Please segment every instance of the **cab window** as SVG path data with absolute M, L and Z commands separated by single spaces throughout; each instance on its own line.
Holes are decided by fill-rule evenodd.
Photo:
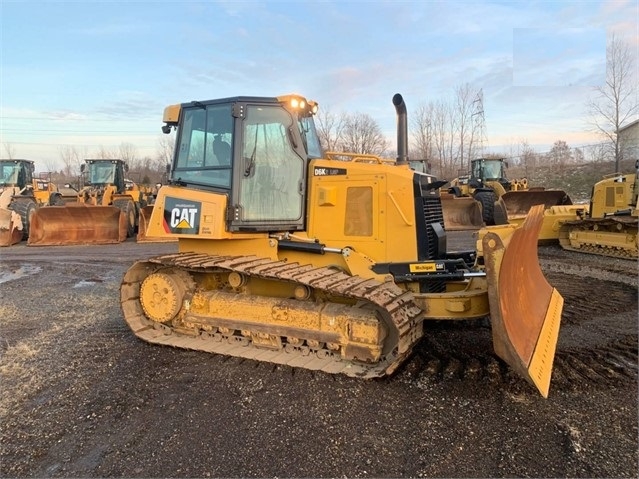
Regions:
M 182 181 L 227 189 L 231 187 L 232 139 L 232 125 L 231 106 L 226 104 L 191 108 L 184 110 L 184 119 L 178 149 L 178 155 L 174 175 L 174 179 Z

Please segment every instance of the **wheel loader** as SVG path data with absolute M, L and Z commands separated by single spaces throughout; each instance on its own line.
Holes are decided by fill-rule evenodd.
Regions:
M 169 184 L 160 188 L 146 234 L 178 238 L 178 253 L 154 257 L 134 263 L 123 275 L 120 298 L 124 319 L 136 336 L 147 342 L 362 378 L 373 378 L 392 374 L 411 354 L 412 349 L 428 331 L 428 320 L 465 320 L 490 317 L 495 353 L 547 397 L 563 304 L 562 296 L 547 282 L 539 266 L 536 239 L 544 206 L 533 207 L 522 226 L 502 225 L 483 229 L 473 251 L 448 253 L 439 191 L 444 182 L 409 167 L 406 105 L 400 93 L 392 98 L 397 114 L 397 160 L 390 161 L 371 155 L 323 153 L 313 119 L 319 105 L 296 94 L 276 97 L 244 96 L 171 105 L 165 109 L 163 132 L 178 131 Z
M 33 219 L 33 231 L 28 241 L 29 245 L 105 244 L 121 242 L 128 237 L 133 237 L 136 233 L 139 221 L 140 209 L 146 205 L 151 193 L 140 189 L 138 185 L 125 179 L 125 173 L 128 169 L 126 162 L 120 159 L 87 159 L 81 168 L 84 185 L 74 197 L 75 202 L 63 197 L 64 205 L 36 212 Z
M 637 260 L 639 253 L 638 243 L 639 205 L 639 160 L 637 160 L 635 174 L 624 174 L 618 173 L 607 175 L 593 186 L 589 207 L 579 210 L 579 218 L 562 222 L 559 229 L 559 243 L 565 249 L 626 259 Z
M 483 224 L 487 225 L 504 224 L 511 220 L 522 222 L 533 205 L 544 204 L 546 209 L 556 205 L 571 205 L 572 201 L 564 190 L 549 190 L 539 187 L 530 188 L 527 178 L 508 180 L 505 171 L 509 164 L 503 159 L 492 159 L 480 158 L 471 161 L 471 171 L 469 175 L 461 175 L 450 182 L 446 195 L 442 195 L 442 199 L 451 200 L 443 202 L 445 221 L 448 230 L 479 229 Z
M 34 175 L 35 167 L 34 161 L 22 159 L 1 159 L 0 164 L 0 246 L 9 246 L 28 238 L 34 212 L 40 207 L 59 204 L 56 185 L 46 178 L 39 178 Z

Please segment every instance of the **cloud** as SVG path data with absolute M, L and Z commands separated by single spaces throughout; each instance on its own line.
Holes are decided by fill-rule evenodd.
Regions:
M 556 30 L 552 29 L 525 29 L 513 29 L 513 84 L 521 86 L 549 86 L 582 85 L 593 86 L 603 84 L 605 80 L 606 42 L 605 33 L 602 29 L 578 28 Z M 581 83 L 586 80 L 594 81 L 594 85 Z

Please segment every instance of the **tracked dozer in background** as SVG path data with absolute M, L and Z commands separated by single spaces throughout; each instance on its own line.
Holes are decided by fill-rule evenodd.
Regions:
M 75 202 L 63 197 L 64 206 L 54 207 L 35 213 L 32 222 L 32 232 L 28 241 L 29 245 L 106 244 L 120 242 L 136 234 L 139 220 L 140 209 L 146 206 L 150 194 L 140 189 L 135 183 L 125 181 L 125 173 L 128 169 L 126 163 L 119 159 L 89 159 L 80 167 L 85 184 L 75 197 Z
M 617 173 L 606 176 L 593 186 L 589 207 L 580 210 L 580 218 L 562 222 L 559 232 L 559 243 L 565 249 L 626 259 L 637 260 L 639 253 L 638 243 L 639 203 L 639 159 L 635 166 L 636 170 L 634 174 L 623 174 Z
M 398 119 L 398 159 L 393 163 L 371 155 L 344 154 L 344 160 L 325 157 L 312 120 L 318 105 L 296 95 L 269 98 L 239 97 L 174 105 L 165 109 L 163 132 L 178 129 L 169 185 L 161 187 L 148 226 L 147 235 L 178 238 L 178 252 L 137 262 L 126 271 L 121 284 L 121 305 L 125 321 L 139 338 L 148 342 L 366 378 L 391 374 L 408 358 L 414 345 L 428 332 L 428 320 L 461 320 L 491 316 L 495 352 L 547 397 L 563 302 L 558 292 L 545 280 L 538 262 L 536 240 L 543 207 L 533 208 L 523 226 L 504 225 L 482 230 L 478 250 L 448 254 L 439 192 L 441 181 L 409 168 L 406 107 L 400 94 L 393 97 Z
M 39 207 L 59 204 L 56 185 L 51 182 L 49 178 L 39 178 L 34 175 L 35 167 L 34 161 L 22 159 L 1 159 L 0 164 L 0 246 L 9 246 L 28 238 L 33 215 Z
M 532 206 L 542 204 L 547 209 L 555 205 L 571 205 L 572 201 L 564 190 L 548 190 L 539 187 L 531 188 L 526 178 L 508 180 L 505 171 L 508 165 L 504 159 L 491 159 L 479 158 L 471 161 L 471 171 L 469 175 L 461 176 L 451 181 L 447 191 L 449 195 L 442 195 L 442 199 L 453 199 L 444 203 L 444 213 L 445 221 L 448 230 L 470 229 L 480 229 L 482 221 L 485 225 L 505 224 L 512 220 L 516 223 L 521 223 Z M 479 202 L 479 208 L 472 200 Z

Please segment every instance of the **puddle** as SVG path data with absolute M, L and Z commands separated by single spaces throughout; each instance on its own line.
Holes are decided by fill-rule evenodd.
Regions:
M 0 271 L 0 284 L 19 279 L 27 276 L 32 275 L 39 273 L 42 269 L 41 267 L 33 265 L 24 265 L 13 271 Z
M 82 280 L 74 284 L 73 288 L 77 288 L 89 286 L 92 286 L 96 284 L 96 281 L 90 280 Z

